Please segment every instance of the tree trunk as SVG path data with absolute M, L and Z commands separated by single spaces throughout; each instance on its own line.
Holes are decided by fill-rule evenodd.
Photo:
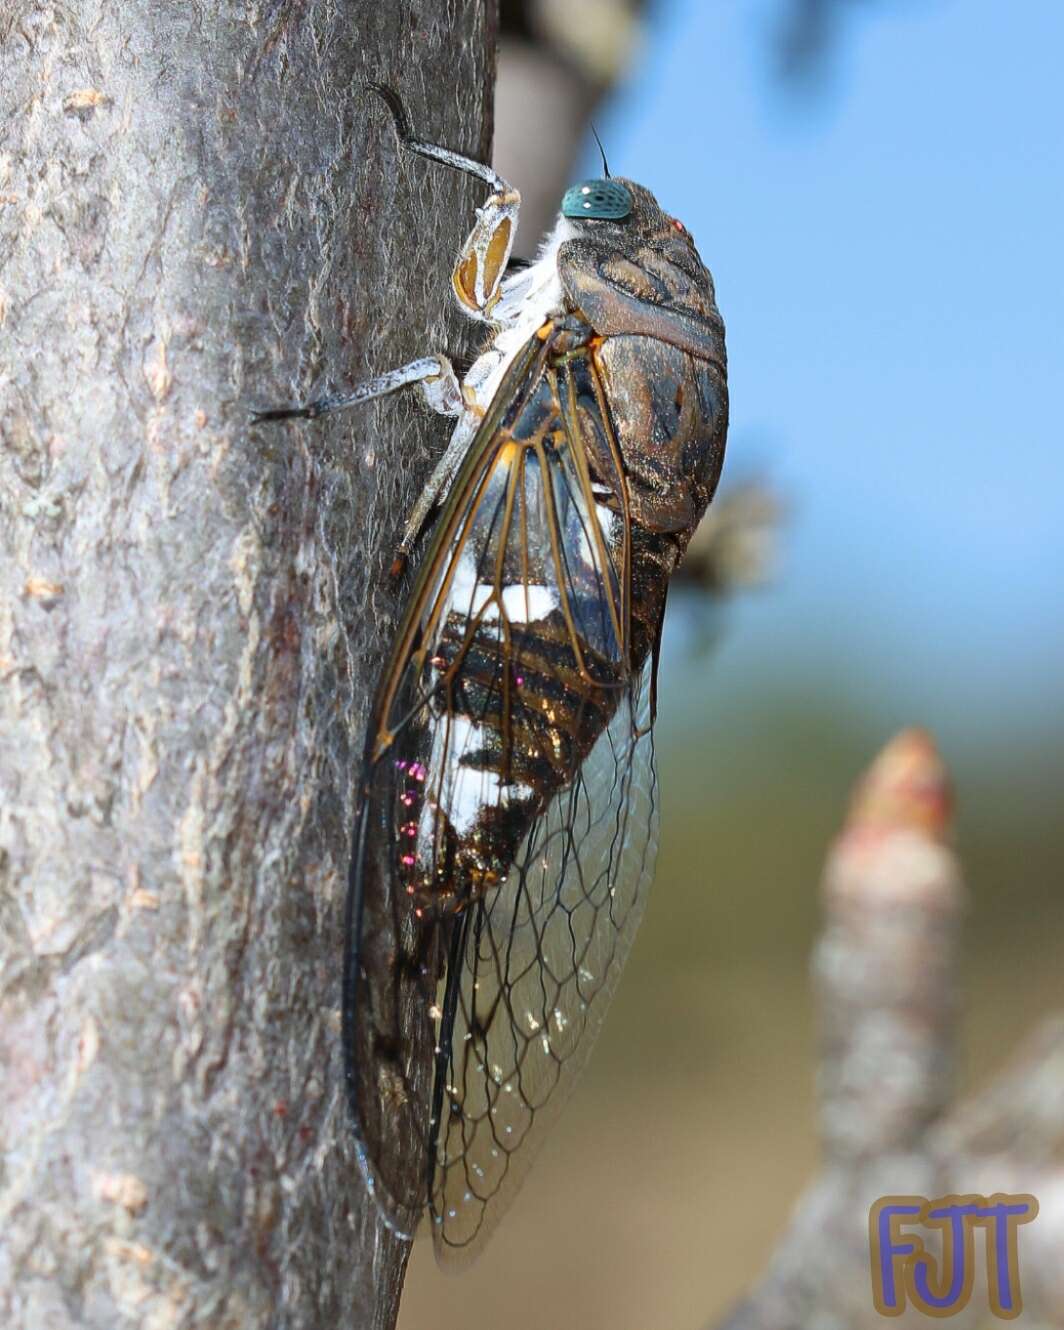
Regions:
M 316 425 L 248 429 L 248 409 L 304 398 L 331 378 L 338 387 L 432 350 L 463 351 L 447 270 L 478 200 L 470 181 L 399 154 L 388 113 L 357 86 L 374 77 L 403 90 L 417 132 L 488 159 L 496 24 L 494 0 L 219 3 L 14 3 L 0 13 L 0 679 L 0 1122 L 0 1322 L 9 1327 L 393 1326 L 408 1248 L 382 1229 L 359 1177 L 349 1137 L 338 1039 L 343 905 L 354 789 L 368 699 L 403 593 L 385 574 L 405 514 L 447 432 L 445 423 L 397 399 Z

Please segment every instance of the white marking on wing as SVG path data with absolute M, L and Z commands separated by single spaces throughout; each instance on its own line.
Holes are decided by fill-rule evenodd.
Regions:
M 449 725 L 443 717 L 437 719 L 430 762 L 430 788 L 445 810 L 456 833 L 462 836 L 471 830 L 483 808 L 530 798 L 534 792 L 531 787 L 517 782 L 505 783 L 497 772 L 466 763 L 462 759 L 493 744 L 496 737 L 493 729 L 473 723 L 466 715 L 451 715 Z M 426 801 L 422 808 L 418 831 L 418 849 L 423 858 L 430 855 L 434 844 L 436 808 L 435 802 Z
M 472 617 L 482 610 L 490 599 L 495 589 L 491 584 L 479 583 L 476 559 L 467 547 L 460 556 L 451 585 L 449 596 L 450 606 L 463 617 Z M 492 606 L 484 613 L 484 619 L 498 618 L 497 608 Z
M 519 584 L 504 587 L 501 594 L 503 608 L 510 623 L 526 623 L 545 619 L 560 604 L 557 592 L 552 588 L 542 585 L 530 585 Z

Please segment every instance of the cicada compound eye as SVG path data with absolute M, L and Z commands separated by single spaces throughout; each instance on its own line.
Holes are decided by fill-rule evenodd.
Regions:
M 631 213 L 633 204 L 630 192 L 623 185 L 613 180 L 600 179 L 585 181 L 573 186 L 564 195 L 561 207 L 562 215 L 569 219 L 623 220 Z

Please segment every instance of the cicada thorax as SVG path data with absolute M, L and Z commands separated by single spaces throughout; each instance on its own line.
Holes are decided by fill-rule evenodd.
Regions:
M 681 555 L 716 488 L 723 462 L 728 412 L 724 327 L 716 306 L 713 282 L 686 230 L 665 214 L 646 189 L 631 181 L 619 181 L 633 201 L 632 219 L 621 225 L 606 223 L 561 245 L 558 257 L 559 276 L 569 304 L 599 335 L 596 357 L 623 462 L 631 522 L 646 533 L 671 534 Z

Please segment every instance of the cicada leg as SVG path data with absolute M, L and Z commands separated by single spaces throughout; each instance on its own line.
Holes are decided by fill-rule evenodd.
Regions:
M 478 417 L 468 410 L 456 373 L 447 357 L 439 355 L 419 359 L 358 385 L 349 393 L 325 396 L 300 406 L 269 409 L 252 413 L 252 424 L 290 419 L 313 419 L 388 395 L 408 386 L 418 386 L 429 407 L 440 414 L 460 418 L 447 449 L 437 463 L 427 484 L 420 492 L 406 523 L 392 568 L 393 573 L 398 573 L 405 563 L 427 518 L 455 472 L 475 431 Z
M 447 448 L 437 463 L 426 485 L 419 495 L 408 517 L 392 568 L 393 574 L 397 574 L 405 564 L 427 519 L 457 471 L 479 424 L 479 415 L 472 411 L 464 411 L 455 428 Z
M 252 413 L 252 424 L 278 420 L 302 418 L 313 419 L 388 395 L 407 386 L 419 386 L 425 399 L 431 408 L 441 414 L 453 416 L 461 414 L 464 409 L 464 398 L 453 367 L 446 356 L 436 355 L 422 358 L 357 385 L 350 393 L 325 396 L 300 406 L 269 409 Z
M 503 192 L 495 191 L 477 212 L 477 219 L 462 248 L 452 274 L 452 287 L 461 306 L 474 317 L 490 322 L 493 309 L 499 299 L 500 287 L 506 272 L 517 224 L 520 201 L 519 191 L 507 187 Z
M 456 152 L 418 139 L 411 132 L 405 108 L 397 94 L 385 85 L 369 84 L 366 89 L 377 93 L 392 113 L 397 135 L 404 148 L 412 153 L 443 164 L 484 181 L 491 187 L 492 192 L 487 200 L 477 211 L 476 221 L 459 253 L 452 275 L 452 286 L 460 305 L 472 316 L 490 322 L 492 310 L 499 297 L 499 289 L 509 262 L 520 206 L 520 194 L 491 168 Z

